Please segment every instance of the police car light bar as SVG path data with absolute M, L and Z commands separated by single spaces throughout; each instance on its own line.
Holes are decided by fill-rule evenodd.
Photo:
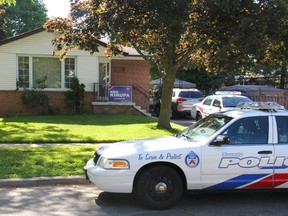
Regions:
M 238 108 L 245 109 L 261 110 L 272 111 L 283 110 L 285 109 L 284 106 L 279 105 L 277 102 L 240 102 L 237 106 Z
M 241 92 L 237 91 L 217 91 L 216 90 L 215 95 L 241 95 Z

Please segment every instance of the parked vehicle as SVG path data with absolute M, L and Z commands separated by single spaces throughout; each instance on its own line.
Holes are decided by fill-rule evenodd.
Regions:
M 190 113 L 193 106 L 194 105 L 200 102 L 204 99 L 202 92 L 197 89 L 193 88 L 194 89 L 181 89 L 175 88 L 173 89 L 171 111 L 172 112 L 171 117 L 182 116 L 189 116 L 189 118 L 191 114 Z
M 251 102 L 253 101 L 249 98 L 244 96 L 241 96 L 241 93 L 235 92 L 216 92 L 216 94 L 214 95 L 207 96 L 202 102 L 194 105 L 191 109 L 191 117 L 197 121 L 202 118 L 216 112 L 225 111 L 235 109 L 237 109 L 236 105 L 242 102 Z
M 166 209 L 172 207 L 181 197 L 184 192 L 193 191 L 200 191 L 252 189 L 275 189 L 288 188 L 288 110 L 278 110 L 282 107 L 273 103 L 262 103 L 245 103 L 240 110 L 231 110 L 212 114 L 200 120 L 175 136 L 168 137 L 126 141 L 104 146 L 95 151 L 94 157 L 89 160 L 84 168 L 87 178 L 101 190 L 116 193 L 135 193 L 140 201 L 147 207 L 155 209 Z
M 202 93 L 202 92 L 195 88 L 185 89 L 177 88 L 173 88 L 172 98 L 171 109 L 171 118 L 174 118 L 178 116 L 189 116 L 190 118 L 190 111 L 193 105 L 202 101 L 204 97 Z M 161 88 L 158 92 L 153 92 L 153 96 L 150 99 L 150 111 L 156 115 L 157 116 L 159 116 L 161 104 Z

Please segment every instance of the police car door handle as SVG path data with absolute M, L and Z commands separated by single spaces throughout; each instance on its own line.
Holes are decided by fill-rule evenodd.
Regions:
M 258 154 L 272 154 L 272 151 L 268 150 L 267 151 L 263 150 L 265 151 L 259 151 Z

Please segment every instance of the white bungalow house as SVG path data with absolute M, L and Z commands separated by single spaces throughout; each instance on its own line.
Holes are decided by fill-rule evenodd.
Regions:
M 54 36 L 53 33 L 48 33 L 44 28 L 40 28 L 33 31 L 22 34 L 15 37 L 0 41 L 0 116 L 18 114 L 32 114 L 22 103 L 21 98 L 24 87 L 32 87 L 38 78 L 45 75 L 47 79 L 45 82 L 46 87 L 44 90 L 50 98 L 50 106 L 65 111 L 65 92 L 69 90 L 69 84 L 71 76 L 77 76 L 79 81 L 85 85 L 85 94 L 84 105 L 85 109 L 95 113 L 139 113 L 139 110 L 149 110 L 149 84 L 150 66 L 135 50 L 130 48 L 125 50 L 125 55 L 108 58 L 104 56 L 103 52 L 106 45 L 104 42 L 99 41 L 99 52 L 92 55 L 88 52 L 79 50 L 72 50 L 64 61 L 60 61 L 58 56 L 52 56 L 53 48 L 51 41 Z M 122 93 L 123 89 L 128 91 L 128 93 Z M 127 96 L 123 101 L 122 95 Z

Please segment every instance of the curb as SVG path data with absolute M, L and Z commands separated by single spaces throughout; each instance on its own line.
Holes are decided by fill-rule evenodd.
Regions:
M 47 177 L 27 178 L 7 179 L 0 179 L 0 188 L 7 187 L 20 187 L 39 186 L 61 185 L 81 184 L 82 185 L 87 184 L 91 184 L 90 183 L 83 174 L 80 176 L 65 176 Z

